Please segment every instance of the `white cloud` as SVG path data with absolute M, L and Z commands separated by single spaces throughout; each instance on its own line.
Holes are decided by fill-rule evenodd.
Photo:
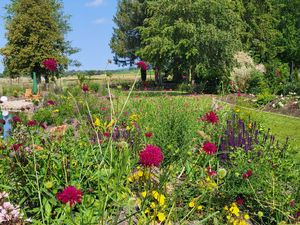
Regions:
M 107 20 L 103 18 L 101 18 L 94 20 L 93 23 L 96 24 L 103 24 L 107 23 Z
M 92 1 L 87 3 L 86 6 L 91 7 L 96 7 L 104 3 L 104 0 L 94 0 Z

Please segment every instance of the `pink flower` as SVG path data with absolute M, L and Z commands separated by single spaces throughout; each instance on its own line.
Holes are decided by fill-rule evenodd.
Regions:
M 64 189 L 63 191 L 58 193 L 56 198 L 64 204 L 70 203 L 70 207 L 72 207 L 77 201 L 77 203 L 81 203 L 81 201 L 83 194 L 81 190 L 75 189 L 77 188 L 73 186 L 69 186 L 65 188 Z
M 239 98 L 241 95 L 241 93 L 239 89 L 237 95 Z
M 37 125 L 37 121 L 35 120 L 32 120 L 28 121 L 27 125 L 31 127 L 32 127 Z
M 209 142 L 205 142 L 203 145 L 202 150 L 206 152 L 207 154 L 212 155 L 215 153 L 216 153 L 217 149 L 217 148 L 213 143 Z
M 55 59 L 47 59 L 43 61 L 43 64 L 46 69 L 50 71 L 55 71 L 57 68 L 57 63 Z
M 202 121 L 204 121 L 208 122 L 212 124 L 214 124 L 218 122 L 218 117 L 216 113 L 212 111 L 209 111 L 211 112 L 206 113 L 204 117 L 202 117 Z
M 139 161 L 141 165 L 148 167 L 153 166 L 159 166 L 162 161 L 164 158 L 163 154 L 160 148 L 156 146 L 152 145 L 148 145 L 139 153 L 140 161 Z
M 251 175 L 252 177 L 252 173 L 253 174 L 251 169 L 250 169 L 245 173 L 244 173 L 242 177 L 244 178 L 242 179 L 248 179 Z
M 108 138 L 109 136 L 110 138 L 110 133 L 106 131 L 106 132 L 103 133 L 104 136 Z
M 89 86 L 87 84 L 83 84 L 82 88 L 83 92 L 88 92 L 89 90 Z
M 141 62 L 136 63 L 137 66 L 143 70 L 147 70 L 147 64 L 143 61 L 139 61 Z
M 152 132 L 146 132 L 145 135 L 145 137 L 150 138 L 154 135 L 153 134 Z
M 40 125 L 40 128 L 41 126 L 44 130 L 47 129 L 47 123 L 46 122 L 42 122 L 38 125 Z
M 56 103 L 52 100 L 48 100 L 47 104 L 50 106 L 56 105 L 54 104 Z

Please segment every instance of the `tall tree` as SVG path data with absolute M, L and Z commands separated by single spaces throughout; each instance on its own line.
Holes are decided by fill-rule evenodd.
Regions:
M 140 33 L 138 28 L 143 25 L 144 20 L 147 16 L 146 11 L 146 0 L 119 0 L 117 12 L 114 18 L 114 21 L 116 25 L 114 29 L 113 35 L 110 43 L 110 47 L 115 55 L 115 63 L 123 65 L 129 64 L 132 65 L 137 57 L 136 51 L 141 47 L 141 38 Z
M 72 48 L 69 42 L 66 41 L 64 36 L 70 29 L 67 18 L 63 13 L 63 6 L 61 2 L 57 0 L 13 0 L 7 7 L 6 27 L 7 31 L 6 35 L 7 39 L 7 43 L 5 47 L 1 49 L 1 53 L 4 57 L 4 62 L 5 66 L 11 75 L 26 75 L 35 72 L 39 78 L 43 75 L 47 77 L 50 75 L 44 67 L 42 63 L 45 59 L 52 58 L 58 62 L 60 71 L 66 69 L 70 61 L 68 58 L 69 55 L 77 52 L 77 49 Z
M 175 80 L 179 80 L 181 76 L 191 72 L 202 80 L 206 80 L 211 87 L 216 88 L 219 82 L 229 76 L 230 71 L 234 63 L 233 54 L 241 47 L 239 37 L 242 30 L 242 25 L 240 16 L 236 11 L 236 5 L 229 0 L 218 1 L 210 0 L 158 0 L 149 2 L 148 11 L 153 14 L 145 20 L 144 26 L 140 28 L 143 45 L 139 52 L 142 57 L 154 65 L 163 69 L 171 69 L 175 77 Z

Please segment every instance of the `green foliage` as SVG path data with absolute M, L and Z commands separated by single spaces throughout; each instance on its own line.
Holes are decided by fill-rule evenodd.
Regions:
M 264 105 L 265 105 L 270 102 L 273 101 L 276 97 L 275 95 L 271 94 L 268 92 L 265 92 L 261 93 L 257 95 L 257 99 L 256 103 L 261 106 Z
M 20 75 L 30 75 L 34 70 L 39 78 L 43 74 L 47 74 L 47 72 L 41 63 L 46 59 L 53 58 L 59 62 L 59 71 L 66 69 L 69 62 L 68 55 L 76 52 L 76 49 L 71 48 L 69 42 L 65 41 L 64 36 L 70 29 L 67 22 L 67 18 L 62 11 L 62 3 L 55 0 L 15 0 L 9 5 L 7 7 L 6 27 L 7 31 L 6 35 L 7 39 L 7 43 L 5 47 L 1 49 L 1 53 L 4 57 L 4 63 L 11 76 Z
M 139 51 L 139 55 L 155 66 L 160 67 L 162 71 L 172 71 L 175 81 L 179 80 L 191 70 L 193 74 L 202 80 L 206 80 L 216 87 L 220 81 L 227 78 L 234 62 L 233 55 L 240 47 L 239 34 L 241 28 L 241 19 L 235 12 L 235 6 L 229 1 L 222 2 L 212 1 L 187 1 L 179 0 L 172 2 L 164 0 L 149 2 L 148 9 L 151 13 L 151 17 L 145 20 L 144 26 L 140 27 L 143 46 Z
M 255 70 L 250 74 L 250 78 L 247 82 L 247 90 L 246 88 L 247 93 L 257 94 L 262 93 L 268 91 L 269 88 L 265 78 L 265 76 L 264 74 L 260 72 Z

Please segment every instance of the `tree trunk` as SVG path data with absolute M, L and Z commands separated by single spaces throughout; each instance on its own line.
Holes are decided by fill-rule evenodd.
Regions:
M 143 82 L 145 82 L 147 77 L 147 72 L 148 71 L 141 69 L 141 78 Z
M 294 73 L 294 63 L 292 60 L 289 65 L 290 67 L 290 81 L 293 81 Z

